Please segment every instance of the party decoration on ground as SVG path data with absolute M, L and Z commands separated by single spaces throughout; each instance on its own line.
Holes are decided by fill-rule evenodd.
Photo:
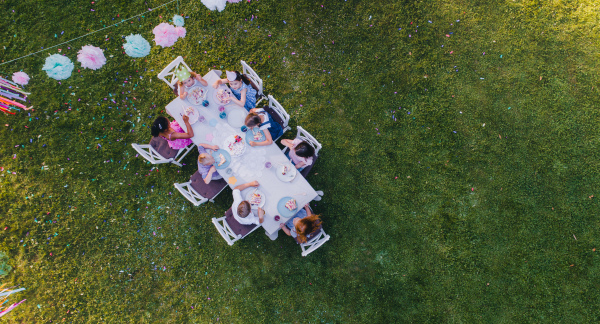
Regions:
M 174 26 L 166 23 L 161 23 L 154 28 L 153 31 L 155 38 L 154 40 L 156 44 L 162 46 L 163 48 L 173 46 L 177 40 L 179 36 L 178 37 L 177 31 Z
M 225 9 L 226 4 L 226 0 L 201 0 L 202 3 L 210 10 L 217 10 L 220 12 Z
M 25 290 L 25 288 L 21 288 L 12 290 L 8 289 L 4 289 L 5 284 L 0 285 L 0 305 L 4 305 L 8 298 L 11 294 L 19 292 Z M 12 310 L 25 301 L 27 300 L 23 298 L 23 300 L 17 303 L 14 303 L 5 307 L 4 306 L 0 306 L 0 317 L 4 316 L 5 315 Z
M 180 27 L 184 26 L 184 18 L 181 16 L 176 14 L 173 18 L 173 24 L 178 27 Z
M 14 82 L 20 85 L 27 85 L 30 78 L 25 72 L 15 72 L 12 77 L 13 82 Z
M 186 29 L 183 27 L 176 27 L 175 29 L 177 33 L 177 36 L 180 38 L 184 38 L 186 35 Z
M 56 80 L 63 80 L 69 78 L 74 67 L 74 65 L 71 60 L 67 57 L 63 56 L 59 54 L 54 54 L 46 58 L 45 63 L 42 69 L 48 74 L 48 76 Z
M 14 115 L 16 113 L 11 110 L 17 110 L 17 111 L 21 108 L 28 110 L 33 107 L 26 108 L 28 107 L 13 100 L 18 100 L 25 101 L 27 96 L 29 93 L 23 91 L 17 84 L 10 81 L 1 77 L 0 78 L 0 111 L 10 114 Z M 0 252 L 0 276 L 3 276 L 4 266 L 2 262 L 2 255 Z
M 127 55 L 138 58 L 139 57 L 143 57 L 147 56 L 150 52 L 151 47 L 148 41 L 139 34 L 134 35 L 125 36 L 126 42 L 123 46 L 125 51 Z
M 78 53 L 78 60 L 81 64 L 83 68 L 89 68 L 93 70 L 96 70 L 100 68 L 106 63 L 106 59 L 103 53 L 103 50 L 98 47 L 87 45 L 82 47 L 82 48 Z

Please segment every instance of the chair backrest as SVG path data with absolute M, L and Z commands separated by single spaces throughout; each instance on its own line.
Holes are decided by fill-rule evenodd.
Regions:
M 269 102 L 268 106 L 279 115 L 283 123 L 282 125 L 283 131 L 284 134 L 286 130 L 286 129 L 290 129 L 288 125 L 289 125 L 290 116 L 281 105 L 278 101 L 273 98 L 272 95 L 268 95 Z
M 178 80 L 176 75 L 174 73 L 179 66 L 181 64 L 182 64 L 190 71 L 192 71 L 186 63 L 184 62 L 182 57 L 180 56 L 179 56 L 174 60 L 158 74 L 158 78 L 164 81 L 165 82 L 173 89 Z M 167 77 L 170 77 L 170 80 L 167 79 Z
M 185 183 L 174 183 L 174 185 L 183 196 L 187 199 L 195 206 L 199 206 L 199 205 L 204 203 L 210 199 L 204 197 L 196 192 L 191 186 L 191 181 L 189 181 Z
M 243 69 L 242 73 L 245 75 L 257 86 L 258 90 L 258 95 L 262 96 L 263 94 L 263 82 L 262 80 L 256 73 L 246 62 L 242 60 L 241 63 Z
M 261 226 L 259 225 L 243 225 L 238 223 L 233 216 L 231 207 L 222 218 L 212 218 L 212 221 L 219 233 L 226 241 L 229 245 L 233 245 L 235 241 L 243 238 Z
M 318 248 L 330 239 L 330 236 L 328 235 L 321 229 L 317 236 L 309 240 L 308 242 L 301 244 L 302 256 L 306 256 Z
M 132 143 L 132 147 L 144 158 L 148 161 L 153 164 L 170 163 L 173 161 L 173 158 L 165 158 L 156 150 L 149 144 L 140 144 Z
M 302 140 L 307 142 L 313 146 L 315 150 L 315 156 L 317 156 L 319 151 L 322 147 L 322 145 L 309 133 L 300 126 L 297 126 L 297 133 L 296 138 L 298 138 Z

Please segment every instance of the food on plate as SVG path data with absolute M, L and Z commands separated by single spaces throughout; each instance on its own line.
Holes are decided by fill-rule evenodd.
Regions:
M 228 137 L 227 137 L 224 142 L 224 149 L 229 152 L 232 156 L 238 156 L 242 154 L 244 152 L 245 148 L 245 143 L 242 138 L 238 135 L 232 135 Z
M 186 115 L 190 115 L 194 113 L 194 108 L 192 107 L 187 107 L 185 111 L 186 113 Z
M 260 140 L 262 138 L 262 134 L 259 132 L 255 133 L 254 132 L 253 139 L 256 141 Z
M 291 199 L 287 201 L 285 205 L 286 208 L 291 211 L 296 209 L 297 208 L 296 204 L 296 200 L 295 199 Z
M 229 91 L 226 89 L 219 89 L 217 92 L 217 98 L 220 102 L 225 103 L 229 102 L 231 99 Z
M 219 162 L 217 166 L 222 166 L 225 162 L 226 164 L 226 159 L 223 155 L 223 154 L 220 153 L 218 156 L 219 160 Z
M 258 193 L 253 193 L 249 200 L 250 204 L 254 205 L 258 205 L 260 204 L 262 200 L 262 196 Z
M 282 171 L 282 175 L 286 175 L 288 170 L 289 170 L 288 166 L 284 166 Z

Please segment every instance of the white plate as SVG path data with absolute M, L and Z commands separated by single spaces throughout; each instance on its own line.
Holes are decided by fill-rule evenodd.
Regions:
M 246 146 L 247 145 L 243 139 L 242 137 L 241 145 L 239 151 L 233 152 L 228 148 L 229 144 L 234 142 L 234 140 L 235 134 L 229 136 L 223 141 L 223 145 L 220 147 L 225 150 L 233 157 L 239 156 L 243 154 L 245 152 Z
M 295 177 L 297 173 L 297 170 L 293 165 L 289 164 L 285 164 L 283 165 L 281 164 L 277 166 L 276 173 L 278 179 L 284 182 L 291 182 Z M 287 166 L 287 171 L 285 175 L 281 173 L 283 173 L 284 165 Z
M 258 207 L 262 208 L 265 204 L 265 196 L 263 192 L 259 190 L 256 190 L 256 193 L 260 195 L 261 195 L 261 200 L 259 204 L 257 205 L 251 203 L 251 205 L 252 209 L 256 209 Z M 250 199 L 254 192 L 254 190 L 250 190 L 246 196 L 246 200 L 250 203 Z
M 188 93 L 187 99 L 194 105 L 201 105 L 206 96 L 206 91 L 204 88 L 200 87 L 193 87 Z
M 235 128 L 240 128 L 245 122 L 245 118 L 247 114 L 247 112 L 242 108 L 233 108 L 228 114 L 227 120 L 230 126 L 231 126 Z
M 194 107 L 189 107 L 193 109 L 192 112 L 188 113 L 185 108 L 183 113 L 189 117 L 189 123 L 192 124 L 193 124 L 198 121 L 199 117 L 199 113 L 197 111 Z
M 215 100 L 216 103 L 219 104 L 225 105 L 231 102 L 231 99 L 223 101 L 222 101 L 219 99 L 217 93 L 218 95 L 219 90 L 223 89 L 228 92 L 229 92 L 230 96 L 230 98 L 234 96 L 229 87 L 225 86 L 222 85 L 213 91 L 214 95 L 213 96 Z

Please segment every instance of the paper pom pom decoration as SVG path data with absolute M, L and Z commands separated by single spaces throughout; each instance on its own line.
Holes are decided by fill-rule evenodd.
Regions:
M 169 47 L 174 45 L 178 38 L 177 32 L 174 26 L 166 23 L 161 23 L 152 30 L 155 36 L 154 42 L 155 40 L 156 45 L 159 45 L 163 47 Z
M 178 15 L 174 15 L 173 19 L 173 23 L 175 26 L 180 27 L 184 26 L 184 18 L 182 16 Z
M 217 10 L 220 12 L 225 9 L 226 4 L 226 0 L 201 0 L 202 3 L 210 10 Z
M 14 82 L 20 85 L 27 85 L 30 78 L 26 73 L 22 72 L 15 72 L 12 77 L 13 82 Z
M 183 27 L 176 27 L 175 29 L 178 37 L 180 38 L 184 38 L 186 35 L 186 29 Z
M 151 47 L 148 41 L 138 34 L 134 35 L 125 36 L 126 42 L 123 46 L 126 54 L 132 57 L 143 57 L 147 56 L 150 52 Z
M 63 56 L 59 54 L 54 54 L 46 58 L 45 63 L 42 69 L 47 73 L 49 77 L 58 80 L 63 80 L 69 78 L 74 67 L 74 65 L 71 60 L 67 57 Z
M 106 63 L 106 59 L 103 53 L 103 49 L 89 45 L 87 45 L 82 47 L 82 48 L 78 53 L 78 60 L 81 64 L 83 68 L 89 68 L 93 70 L 96 70 L 100 68 Z

